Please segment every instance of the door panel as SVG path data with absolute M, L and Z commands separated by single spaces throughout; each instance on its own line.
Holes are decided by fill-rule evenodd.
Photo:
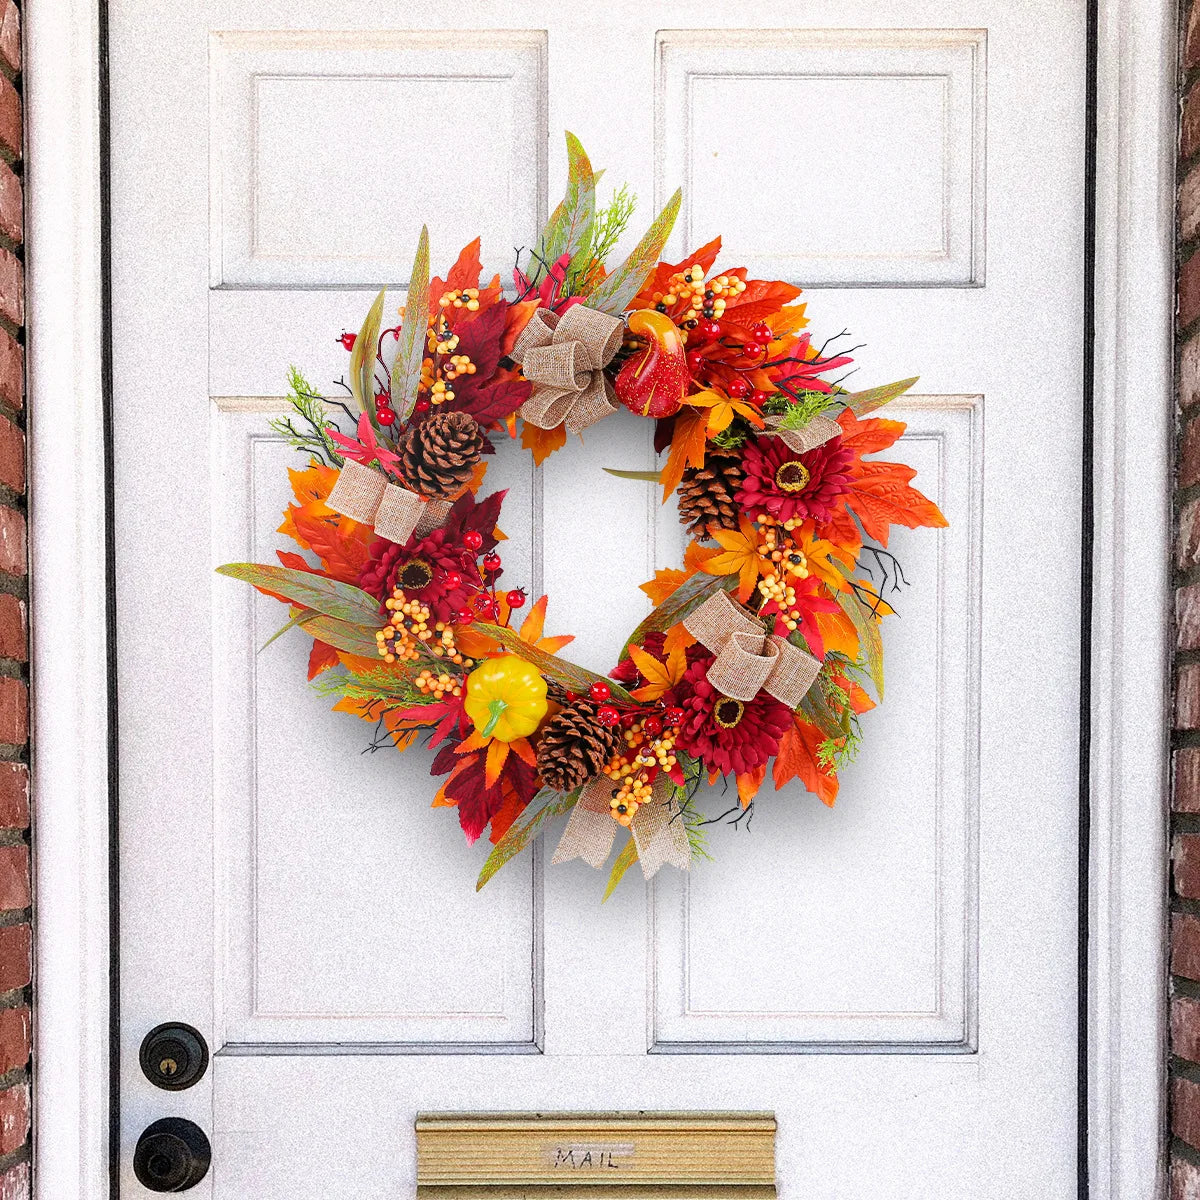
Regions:
M 213 1170 L 192 1195 L 220 1200 L 358 1200 L 412 1195 L 418 1110 L 717 1109 L 774 1110 L 782 1200 L 887 1200 L 1074 1196 L 1079 502 L 1082 447 L 1084 0 L 922 0 L 902 7 L 806 0 L 773 11 L 741 0 L 542 3 L 200 0 L 186 7 L 111 0 L 113 320 L 121 835 L 122 1195 L 143 1196 L 128 1165 L 140 1129 L 166 1113 L 192 1117 L 213 1137 Z M 686 194 L 673 254 L 724 234 L 723 262 L 802 284 L 817 339 L 849 330 L 862 386 L 920 373 L 898 453 L 951 520 L 948 530 L 894 536 L 910 584 L 887 626 L 887 703 L 865 717 L 866 744 L 831 810 L 796 786 L 761 796 L 752 823 L 710 828 L 716 862 L 644 886 L 631 878 L 601 907 L 602 877 L 579 862 L 549 867 L 554 838 L 473 892 L 487 846 L 464 847 L 453 811 L 432 810 L 427 753 L 361 753 L 371 730 L 304 686 L 307 641 L 295 631 L 258 653 L 281 622 L 279 606 L 212 572 L 218 562 L 273 557 L 292 453 L 269 428 L 291 362 L 326 388 L 346 370 L 338 332 L 356 327 L 381 283 L 399 306 L 419 226 L 429 223 L 436 272 L 479 232 L 487 269 L 505 273 L 562 189 L 564 128 L 578 134 L 609 185 L 627 180 L 645 217 L 680 183 Z M 510 489 L 502 520 L 509 577 L 551 597 L 548 632 L 573 632 L 572 658 L 603 670 L 647 607 L 637 585 L 682 552 L 681 528 L 650 487 L 602 471 L 652 465 L 649 426 L 619 414 L 535 469 L 515 446 L 500 449 L 487 484 Z M 169 1018 L 196 1024 L 215 1052 L 203 1082 L 169 1098 L 140 1076 L 136 1049 L 147 1029 Z M 701 802 L 715 818 L 732 804 L 715 793 Z

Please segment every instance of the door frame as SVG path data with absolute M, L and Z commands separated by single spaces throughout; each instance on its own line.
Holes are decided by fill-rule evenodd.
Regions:
M 1091 80 L 1089 186 L 1095 202 L 1088 223 L 1091 363 L 1085 527 L 1091 521 L 1091 586 L 1081 598 L 1089 637 L 1085 645 L 1081 809 L 1081 1031 L 1081 1195 L 1094 1200 L 1158 1200 L 1165 1192 L 1166 903 L 1172 434 L 1174 406 L 1174 207 L 1177 17 L 1174 0 L 1090 0 Z M 35 860 L 35 1193 L 39 1200 L 102 1200 L 115 1195 L 110 1154 L 115 1006 L 113 826 L 112 631 L 108 392 L 106 13 L 104 0 L 59 0 L 25 5 L 28 371 Z M 110 597 L 80 610 L 79 597 Z

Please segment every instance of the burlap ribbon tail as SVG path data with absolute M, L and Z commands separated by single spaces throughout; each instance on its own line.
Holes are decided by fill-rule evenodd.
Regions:
M 763 689 L 792 710 L 798 706 L 819 674 L 822 661 L 782 637 L 767 634 L 762 623 L 722 590 L 717 592 L 684 619 L 685 629 L 717 657 L 706 674 L 709 682 L 724 696 L 743 702 L 752 701 Z
M 787 429 L 779 427 L 784 416 L 773 414 L 765 416 L 762 436 L 777 436 L 795 453 L 805 453 L 841 434 L 843 429 L 836 421 L 819 414 L 812 417 L 803 427 L 795 429 Z
M 649 879 L 666 863 L 685 871 L 690 867 L 690 852 L 686 830 L 679 809 L 668 802 L 672 781 L 661 771 L 653 782 L 651 799 L 637 808 L 630 827 L 644 876 Z M 556 864 L 579 857 L 596 869 L 603 866 L 611 852 L 619 823 L 611 816 L 610 802 L 616 783 L 603 773 L 585 784 L 551 860 Z
M 415 531 L 420 537 L 441 525 L 453 504 L 443 500 L 427 500 L 410 490 L 389 482 L 380 472 L 349 459 L 344 464 L 326 503 L 334 511 L 362 524 L 372 525 L 378 535 L 398 544 L 405 544 Z
M 621 346 L 624 326 L 621 319 L 577 303 L 561 314 L 542 308 L 537 310 L 515 343 L 512 356 L 521 365 L 525 377 L 534 385 L 530 396 L 518 412 L 525 421 L 542 429 L 555 429 L 565 421 L 572 433 L 581 431 L 617 410 L 615 391 L 603 371 Z

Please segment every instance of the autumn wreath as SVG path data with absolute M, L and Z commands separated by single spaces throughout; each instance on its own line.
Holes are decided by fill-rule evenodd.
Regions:
M 684 868 L 706 849 L 697 788 L 725 777 L 747 810 L 770 770 L 776 789 L 796 778 L 829 806 L 837 793 L 839 767 L 859 746 L 859 715 L 874 706 L 863 684 L 882 682 L 881 618 L 893 611 L 869 566 L 884 561 L 890 528 L 946 525 L 936 506 L 910 486 L 912 468 L 866 458 L 894 444 L 905 425 L 867 416 L 916 380 L 851 393 L 840 382 L 851 356 L 811 339 L 797 286 L 748 278 L 744 267 L 716 269 L 719 237 L 678 263 L 658 262 L 680 205 L 678 191 L 624 261 L 606 265 L 634 210 L 624 188 L 598 209 L 595 176 L 579 141 L 568 135 L 569 187 L 531 250 L 520 255 L 507 293 L 498 277 L 481 286 L 478 239 L 466 246 L 445 279 L 430 278 L 427 233 L 422 229 L 401 322 L 384 329 L 382 290 L 357 335 L 341 336 L 350 358 L 342 398 L 322 396 L 293 369 L 289 416 L 272 423 L 310 461 L 290 475 L 295 497 L 280 528 L 307 554 L 279 551 L 279 565 L 232 564 L 219 569 L 288 604 L 291 621 L 313 639 L 308 677 L 336 706 L 376 725 L 376 740 L 404 750 L 426 734 L 439 787 L 433 805 L 454 807 L 469 843 L 489 828 L 494 848 L 480 876 L 479 887 L 555 816 L 570 814 L 554 857 L 604 865 L 622 826 L 631 833 L 612 870 L 609 891 L 636 860 L 648 878 L 665 862 Z M 608 679 L 560 657 L 570 636 L 545 637 L 546 596 L 526 608 L 526 591 L 501 585 L 500 518 L 504 492 L 480 496 L 488 457 L 501 437 L 517 438 L 539 464 L 567 440 L 621 408 L 655 422 L 655 449 L 667 457 L 660 473 L 613 472 L 660 482 L 692 537 L 680 567 L 663 568 L 643 587 L 655 608 L 629 636 Z

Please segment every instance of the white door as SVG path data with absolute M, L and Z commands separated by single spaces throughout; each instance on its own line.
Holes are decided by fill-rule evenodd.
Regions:
M 764 1110 L 777 1114 L 777 1178 L 783 1200 L 1066 1200 L 1076 1189 L 1078 607 L 1082 438 L 1085 7 L 1083 0 L 800 0 L 784 5 L 715 0 L 446 0 L 438 6 L 394 0 L 111 0 L 112 238 L 120 764 L 121 1196 L 145 1196 L 130 1167 L 137 1135 L 160 1116 L 190 1117 L 212 1138 L 212 1168 L 193 1194 L 220 1200 L 398 1200 L 415 1192 L 414 1115 L 437 1110 Z M 291 362 L 323 382 L 345 369 L 337 333 L 358 326 L 376 288 L 404 283 L 419 225 L 429 222 L 436 271 L 478 232 L 488 268 L 506 271 L 565 181 L 564 129 L 577 133 L 607 182 L 628 181 L 647 216 L 679 184 L 686 198 L 669 258 L 722 233 L 726 263 L 803 285 L 817 333 L 853 332 L 863 386 L 920 373 L 899 452 L 951 524 L 895 537 L 911 586 L 887 627 L 887 703 L 865 718 L 867 744 L 831 810 L 797 786 L 761 796 L 751 829 L 714 828 L 715 863 L 624 885 L 601 907 L 602 876 L 579 863 L 550 867 L 548 843 L 473 891 L 486 846 L 464 847 L 453 812 L 431 809 L 427 757 L 361 753 L 365 728 L 304 686 L 307 639 L 295 632 L 256 654 L 279 621 L 278 605 L 212 572 L 221 561 L 272 559 L 292 453 L 267 429 Z M 514 445 L 502 447 L 488 484 L 506 484 L 507 575 L 551 596 L 549 632 L 575 632 L 573 658 L 603 671 L 644 609 L 636 585 L 681 553 L 679 528 L 648 488 L 606 476 L 601 468 L 650 466 L 647 424 L 618 415 L 535 471 Z M 184 1092 L 154 1089 L 137 1065 L 143 1034 L 169 1019 L 195 1025 L 214 1052 L 204 1079 Z

